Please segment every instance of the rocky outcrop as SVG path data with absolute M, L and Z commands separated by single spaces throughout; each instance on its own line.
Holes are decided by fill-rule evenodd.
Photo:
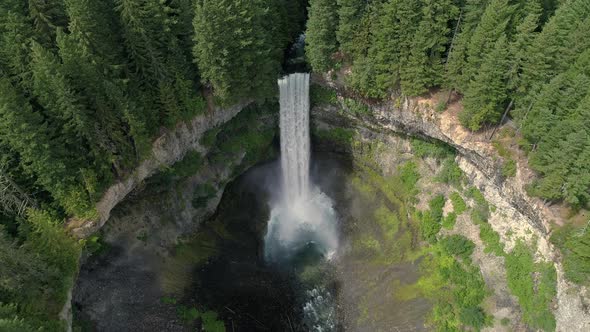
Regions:
M 227 108 L 217 108 L 212 112 L 197 116 L 189 122 L 181 122 L 172 130 L 165 133 L 155 140 L 152 146 L 151 156 L 143 161 L 133 172 L 131 176 L 112 185 L 106 190 L 104 195 L 96 205 L 98 216 L 97 220 L 70 220 L 67 226 L 73 234 L 80 238 L 84 238 L 92 234 L 102 227 L 109 218 L 113 208 L 122 201 L 143 181 L 163 168 L 171 165 L 182 159 L 188 151 L 195 150 L 205 155 L 208 148 L 200 144 L 200 140 L 206 131 L 230 120 L 250 102 L 243 102 Z
M 365 102 L 370 112 L 361 113 L 348 109 L 343 100 L 348 93 L 333 81 L 315 77 L 316 83 L 331 87 L 339 93 L 340 105 L 324 105 L 313 108 L 312 119 L 318 128 L 327 127 L 350 128 L 360 131 L 370 131 L 375 133 L 414 136 L 441 141 L 453 147 L 458 153 L 456 161 L 467 176 L 471 184 L 477 186 L 491 204 L 497 208 L 491 215 L 489 222 L 505 244 L 507 250 L 511 250 L 517 239 L 524 239 L 531 244 L 536 244 L 537 259 L 554 262 L 557 272 L 557 296 L 554 311 L 556 318 L 558 331 L 583 331 L 590 330 L 589 294 L 586 288 L 572 283 L 565 279 L 559 254 L 549 241 L 550 222 L 557 217 L 538 199 L 528 196 L 524 187 L 534 175 L 523 160 L 518 162 L 516 175 L 507 179 L 501 172 L 503 163 L 489 139 L 490 132 L 472 133 L 462 127 L 455 112 L 449 111 L 439 113 L 434 110 L 434 101 L 429 98 L 410 98 L 402 97 L 384 102 L 376 103 Z
M 430 100 L 415 98 L 401 98 L 395 100 L 370 106 L 371 114 L 357 116 L 343 108 L 332 106 L 322 107 L 321 115 L 316 112 L 315 117 L 335 126 L 341 126 L 344 118 L 357 125 L 366 127 L 379 132 L 390 132 L 403 135 L 415 136 L 442 141 L 451 146 L 462 156 L 477 166 L 478 170 L 482 172 L 491 183 L 498 187 L 518 210 L 525 215 L 533 227 L 539 232 L 544 235 L 548 233 L 549 226 L 548 221 L 543 215 L 544 206 L 540 200 L 528 196 L 524 188 L 531 172 L 525 169 L 524 165 L 519 165 L 516 177 L 507 181 L 501 173 L 502 162 L 485 133 L 472 133 L 461 126 L 457 117 L 451 114 L 436 112 L 430 104 Z

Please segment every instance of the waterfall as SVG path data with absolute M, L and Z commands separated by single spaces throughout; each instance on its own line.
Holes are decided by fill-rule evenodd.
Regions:
M 338 243 L 338 239 L 336 226 L 337 220 L 331 199 L 318 188 L 311 183 L 310 177 L 309 74 L 305 73 L 296 73 L 278 80 L 280 95 L 280 125 L 282 186 L 282 191 L 277 200 L 272 203 L 270 217 L 265 238 L 265 256 L 268 261 L 285 261 L 309 248 L 327 257 L 331 257 L 336 250 Z
M 310 181 L 309 73 L 296 73 L 278 80 L 280 95 L 280 132 L 282 184 L 282 194 L 278 200 L 272 203 L 265 239 L 265 259 L 270 262 L 292 264 L 297 264 L 297 261 L 305 262 L 316 257 L 323 259 L 331 259 L 337 250 L 338 244 L 337 217 L 331 199 Z M 303 310 L 304 322 L 310 331 L 334 331 L 335 309 L 332 296 L 328 290 L 320 287 L 306 291 L 303 301 Z
M 309 74 L 305 73 L 296 73 L 278 80 L 280 92 L 280 131 L 281 153 L 281 165 L 283 177 L 283 185 L 285 198 L 292 202 L 297 200 L 306 199 L 309 193 L 309 173 L 310 151 L 309 120 Z

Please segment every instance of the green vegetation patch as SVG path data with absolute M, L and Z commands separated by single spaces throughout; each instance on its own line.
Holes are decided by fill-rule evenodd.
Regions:
M 457 215 L 459 215 L 466 211 L 467 207 L 466 203 L 458 192 L 452 192 L 449 197 L 453 205 L 454 211 Z
M 483 206 L 488 204 L 484 196 L 478 188 L 474 187 L 469 187 L 466 193 L 467 197 L 472 198 L 475 202 L 475 203 Z
M 186 288 L 190 286 L 193 281 L 193 273 L 195 268 L 211 259 L 219 254 L 218 242 L 226 232 L 221 224 L 218 229 L 214 227 L 207 227 L 190 238 L 186 241 L 178 244 L 173 253 L 164 263 L 161 281 L 162 289 L 168 294 L 173 294 L 182 295 Z
M 490 207 L 488 203 L 482 193 L 476 187 L 471 187 L 467 189 L 466 195 L 473 200 L 475 204 L 471 212 L 471 218 L 473 223 L 478 224 L 484 223 L 488 220 L 490 212 Z
M 408 217 L 409 202 L 413 202 L 416 191 L 416 185 L 419 178 L 417 171 L 417 165 L 413 163 L 407 163 L 400 166 L 398 172 L 392 176 L 384 177 L 366 166 L 358 165 L 364 171 L 359 173 L 363 175 L 353 178 L 351 182 L 357 191 L 361 193 L 364 204 L 374 208 L 373 214 L 357 233 L 359 234 L 353 241 L 353 250 L 361 257 L 370 257 L 371 262 L 377 264 L 389 264 L 398 263 L 408 256 L 413 248 L 413 240 L 416 236 L 418 229 L 413 218 Z
M 500 241 L 500 237 L 498 233 L 494 231 L 490 224 L 486 222 L 483 222 L 478 225 L 480 230 L 479 235 L 485 246 L 484 253 L 493 253 L 497 256 L 504 256 L 504 244 Z
M 489 294 L 479 268 L 472 263 L 470 256 L 475 246 L 471 241 L 460 235 L 442 238 L 439 242 L 425 249 L 421 261 L 422 277 L 414 284 L 405 287 L 398 296 L 411 298 L 421 295 L 434 300 L 433 310 L 427 321 L 430 326 L 434 327 L 437 331 L 478 330 L 491 325 L 493 318 L 483 310 L 483 301 Z
M 505 177 L 511 177 L 516 175 L 516 170 L 517 166 L 516 162 L 513 158 L 512 153 L 499 141 L 495 140 L 492 144 L 495 148 L 498 153 L 504 160 L 501 170 L 502 175 Z
M 400 221 L 396 213 L 390 210 L 386 206 L 382 205 L 375 211 L 374 216 L 376 221 L 379 225 L 381 229 L 386 240 L 392 241 L 398 232 L 400 224 Z
M 441 239 L 440 244 L 443 250 L 448 254 L 454 256 L 459 257 L 465 262 L 469 261 L 470 257 L 474 250 L 475 245 L 472 241 L 461 235 L 451 235 Z
M 353 245 L 362 255 L 375 255 L 374 263 L 387 263 L 403 261 L 403 259 L 416 259 L 420 261 L 421 276 L 417 282 L 407 285 L 401 285 L 394 295 L 401 301 L 410 300 L 419 297 L 426 297 L 432 300 L 434 307 L 427 323 L 439 331 L 470 330 L 478 330 L 491 325 L 493 318 L 483 310 L 483 301 L 489 294 L 479 268 L 470 259 L 475 247 L 474 243 L 460 234 L 441 238 L 437 241 L 438 233 L 443 225 L 454 224 L 456 217 L 454 211 L 443 219 L 443 210 L 446 200 L 443 195 L 435 195 L 429 202 L 427 211 L 411 212 L 412 218 L 407 219 L 407 210 L 411 211 L 417 191 L 417 182 L 420 177 L 417 164 L 413 161 L 400 165 L 397 173 L 391 177 L 382 177 L 367 167 L 361 167 L 365 172 L 365 178 L 353 180 L 353 184 L 362 192 L 366 200 L 378 203 L 380 195 L 400 206 L 395 217 L 390 215 L 391 210 L 381 204 L 375 208 L 375 228 L 358 237 Z M 430 245 L 417 251 L 414 246 L 420 234 Z M 467 208 L 459 194 L 453 196 L 460 213 Z M 396 257 L 395 252 L 405 247 L 405 255 Z M 406 244 L 401 246 L 395 244 L 403 240 Z M 391 236 L 387 234 L 395 234 L 392 241 L 387 241 Z M 370 315 L 366 312 L 362 317 Z M 383 259 L 385 257 L 398 259 Z
M 365 234 L 358 238 L 354 242 L 355 251 L 362 254 L 369 255 L 380 255 L 382 250 L 381 249 L 381 244 L 376 238 L 371 235 Z
M 402 196 L 408 199 L 413 198 L 417 193 L 417 183 L 420 178 L 420 175 L 418 171 L 418 165 L 414 162 L 408 162 L 399 167 L 399 176 L 393 182 L 399 181 L 401 184 L 400 189 L 402 189 Z
M 217 313 L 213 311 L 209 310 L 205 311 L 200 311 L 194 307 L 188 307 L 183 305 L 177 306 L 177 314 L 182 321 L 186 324 L 190 324 L 194 323 L 198 319 L 200 319 L 203 331 L 208 332 L 226 332 L 224 321 L 219 318 Z
M 196 151 L 190 151 L 186 153 L 183 159 L 173 165 L 171 171 L 174 176 L 181 178 L 185 178 L 195 174 L 203 165 L 203 159 L 200 153 Z
M 506 177 L 512 177 L 516 175 L 517 167 L 516 161 L 512 159 L 508 159 L 510 160 L 507 160 L 503 163 L 501 171 L 503 176 Z
M 579 284 L 589 285 L 590 281 L 590 232 L 588 232 L 586 227 L 582 228 L 576 228 L 572 226 L 565 226 L 555 231 L 551 238 L 551 242 L 555 244 L 560 250 L 563 255 L 563 264 L 566 278 Z
M 422 238 L 427 241 L 431 243 L 436 243 L 436 237 L 442 226 L 443 210 L 444 205 L 446 201 L 444 195 L 436 195 L 429 203 L 429 210 L 423 212 L 419 211 L 418 213 L 418 217 L 421 221 L 420 226 Z
M 485 246 L 484 253 L 493 253 L 497 256 L 504 256 L 504 245 L 501 241 L 499 235 L 488 222 L 490 211 L 490 206 L 481 192 L 476 187 L 470 187 L 467 191 L 467 196 L 473 199 L 475 205 L 471 212 L 471 219 L 473 223 L 479 226 L 479 236 Z
M 371 108 L 362 102 L 355 99 L 349 98 L 345 98 L 344 101 L 344 106 L 347 111 L 355 115 L 356 116 L 366 115 L 371 113 Z
M 363 165 L 359 165 L 362 170 L 366 173 L 367 180 L 369 184 L 378 188 L 391 202 L 414 202 L 418 191 L 417 184 L 420 178 L 417 162 L 409 161 L 399 166 L 396 174 L 388 177 L 384 177 L 368 167 Z
M 193 150 L 186 153 L 184 158 L 169 167 L 162 167 L 160 171 L 146 180 L 146 186 L 150 192 L 159 192 L 165 190 L 174 184 L 178 184 L 183 180 L 195 174 L 200 170 L 204 163 L 203 158 L 199 152 Z
M 69 236 L 65 231 L 61 222 L 51 212 L 29 209 L 25 220 L 26 228 L 21 228 L 22 234 L 27 239 L 22 243 L 17 243 L 5 236 L 4 230 L 0 226 L 0 295 L 2 299 L 0 306 L 0 330 L 13 331 L 36 331 L 40 328 L 50 331 L 56 331 L 65 329 L 64 321 L 59 320 L 58 315 L 67 299 L 67 295 L 74 282 L 74 276 L 78 270 L 78 259 L 83 246 L 83 242 L 79 242 Z
M 507 275 L 508 285 L 512 293 L 518 298 L 523 314 L 523 320 L 528 326 L 546 331 L 554 331 L 556 327 L 556 323 L 555 318 L 551 310 L 551 304 L 557 293 L 556 288 L 556 272 L 552 263 L 548 262 L 535 263 L 532 251 L 520 240 L 511 253 L 507 254 L 505 261 Z
M 436 178 L 437 181 L 453 185 L 460 187 L 463 183 L 465 181 L 465 177 L 463 172 L 455 161 L 453 157 L 447 157 L 443 162 L 442 168 L 437 175 Z
M 102 237 L 97 235 L 93 235 L 86 239 L 84 248 L 90 255 L 94 255 L 99 256 L 109 251 L 110 247 L 108 243 L 106 243 Z
M 200 140 L 200 144 L 208 148 L 213 147 L 217 139 L 217 134 L 221 131 L 221 127 L 217 126 L 206 131 L 203 135 Z
M 443 218 L 442 225 L 442 227 L 449 230 L 453 229 L 457 219 L 457 214 L 454 212 L 452 212 L 447 215 L 447 216 Z
M 318 84 L 311 84 L 309 93 L 310 95 L 310 99 L 311 107 L 319 105 L 327 105 L 325 104 L 338 105 L 338 100 L 337 95 L 335 90 L 328 88 Z
M 416 138 L 412 138 L 411 143 L 413 152 L 417 157 L 421 158 L 430 157 L 438 159 L 444 159 L 450 157 L 454 157 L 455 154 L 453 149 L 450 146 L 439 141 L 432 142 Z
M 243 110 L 231 120 L 220 127 L 211 130 L 205 134 L 201 143 L 213 147 L 208 156 L 213 163 L 225 163 L 233 161 L 239 153 L 245 153 L 244 159 L 241 164 L 246 165 L 256 161 L 260 161 L 267 153 L 269 148 L 276 133 L 276 128 L 273 126 L 267 126 L 262 118 L 271 116 L 278 110 L 278 105 L 274 104 L 252 104 Z M 269 117 L 266 121 L 272 121 Z
M 193 198 L 191 202 L 193 207 L 196 209 L 202 208 L 206 206 L 208 201 L 216 195 L 217 191 L 213 185 L 207 183 L 203 184 L 199 184 L 194 190 L 193 194 Z
M 354 130 L 337 127 L 329 129 L 318 129 L 314 131 L 316 137 L 321 140 L 326 140 L 337 143 L 345 145 L 349 145 L 353 142 L 355 134 Z

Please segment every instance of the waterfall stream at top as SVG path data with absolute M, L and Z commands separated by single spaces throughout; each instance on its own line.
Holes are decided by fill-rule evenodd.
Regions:
M 285 197 L 288 201 L 293 202 L 297 200 L 303 200 L 307 198 L 309 193 L 309 177 L 310 147 L 309 124 L 309 74 L 305 73 L 296 73 L 279 80 L 278 83 L 280 90 L 280 132 L 281 154 L 281 166 L 283 177 L 283 188 Z

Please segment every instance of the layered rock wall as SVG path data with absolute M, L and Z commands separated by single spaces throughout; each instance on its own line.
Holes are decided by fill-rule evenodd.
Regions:
M 132 175 L 123 180 L 117 182 L 109 187 L 101 199 L 95 206 L 98 213 L 98 220 L 73 220 L 69 222 L 69 228 L 74 235 L 81 238 L 85 238 L 100 229 L 107 221 L 113 208 L 122 201 L 143 181 L 156 173 L 164 167 L 170 166 L 182 159 L 188 151 L 197 151 L 204 155 L 208 148 L 200 144 L 201 139 L 206 131 L 230 120 L 244 108 L 250 102 L 243 102 L 227 108 L 217 108 L 212 112 L 197 116 L 189 122 L 181 122 L 172 130 L 165 133 L 155 140 L 152 146 L 151 156 L 145 160 L 133 171 Z
M 382 103 L 366 103 L 370 112 L 361 114 L 348 109 L 343 101 L 346 91 L 332 82 L 316 78 L 316 82 L 338 91 L 339 105 L 324 105 L 313 108 L 312 118 L 317 127 L 348 128 L 360 131 L 370 131 L 383 134 L 414 136 L 441 141 L 451 146 L 458 152 L 456 162 L 466 175 L 470 183 L 480 189 L 489 203 L 496 207 L 489 220 L 491 226 L 500 236 L 509 252 L 518 240 L 524 240 L 535 246 L 537 259 L 554 262 L 557 273 L 557 298 L 553 309 L 556 317 L 558 331 L 590 331 L 590 295 L 586 288 L 569 282 L 564 275 L 559 252 L 549 241 L 550 231 L 550 223 L 557 217 L 538 199 L 527 195 L 525 185 L 530 182 L 534 175 L 524 162 L 518 162 L 515 177 L 506 178 L 501 171 L 503 162 L 489 139 L 489 132 L 472 133 L 461 126 L 456 115 L 451 112 L 435 112 L 431 99 L 411 98 L 402 97 Z

